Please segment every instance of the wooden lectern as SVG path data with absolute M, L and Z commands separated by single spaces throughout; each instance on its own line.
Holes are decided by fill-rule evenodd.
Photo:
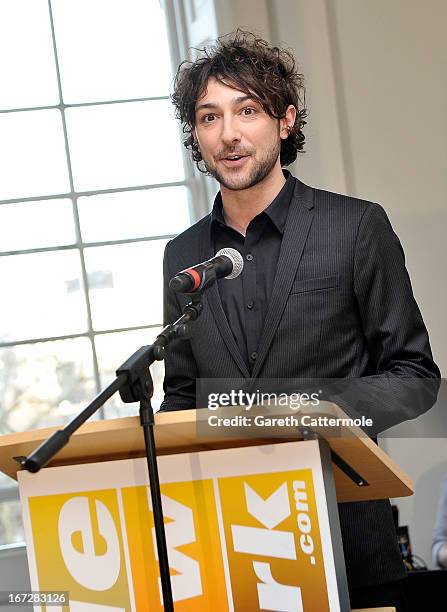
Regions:
M 318 430 L 314 439 L 301 440 L 293 431 L 288 437 L 275 437 L 273 430 L 260 437 L 242 433 L 230 436 L 199 429 L 207 410 L 194 410 L 155 414 L 155 433 L 175 608 L 178 612 L 275 610 L 289 612 L 350 612 L 338 516 L 337 503 L 412 495 L 412 482 L 379 447 L 355 428 L 345 428 L 335 437 Z M 49 607 L 49 612 L 59 610 L 108 612 L 126 610 L 140 612 L 162 610 L 156 549 L 154 543 L 153 522 L 142 431 L 137 417 L 85 423 L 47 468 L 36 474 L 18 472 L 32 588 L 41 591 L 69 591 L 71 606 Z M 16 479 L 18 465 L 13 457 L 26 456 L 54 432 L 52 428 L 0 437 L 0 470 Z M 364 486 L 358 486 L 340 466 L 346 465 L 360 475 Z M 344 414 L 332 404 L 331 410 Z

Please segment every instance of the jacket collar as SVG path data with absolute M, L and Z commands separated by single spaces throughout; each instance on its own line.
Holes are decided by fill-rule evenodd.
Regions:
M 265 215 L 267 216 L 279 232 L 283 236 L 291 200 L 293 195 L 296 180 L 287 170 L 283 170 L 283 174 L 286 181 L 280 191 L 274 199 L 258 216 Z M 221 192 L 219 191 L 216 195 L 211 213 L 211 221 L 210 225 L 211 233 L 216 224 L 226 225 L 224 218 Z

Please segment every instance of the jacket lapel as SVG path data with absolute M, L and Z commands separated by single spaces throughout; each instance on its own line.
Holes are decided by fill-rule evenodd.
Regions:
M 250 378 L 250 373 L 242 355 L 240 352 L 230 328 L 221 301 L 217 282 L 211 285 L 204 293 L 203 298 L 204 302 L 208 302 L 208 306 L 212 313 L 219 331 L 230 353 L 240 370 L 243 378 Z M 211 240 L 209 224 L 206 224 L 203 239 L 201 242 L 200 249 L 201 252 L 200 261 L 204 261 L 214 256 Z
M 314 215 L 313 210 L 313 190 L 296 179 L 296 184 L 289 211 L 282 241 L 271 298 L 265 320 L 257 357 L 252 374 L 253 379 L 257 377 L 266 358 L 277 328 L 280 321 L 294 281 Z

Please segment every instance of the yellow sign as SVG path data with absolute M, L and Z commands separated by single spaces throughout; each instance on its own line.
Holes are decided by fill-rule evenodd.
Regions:
M 226 478 L 220 480 L 219 486 L 230 570 L 233 599 L 236 610 L 275 610 L 325 612 L 329 611 L 326 582 L 311 470 L 299 471 Z
M 58 590 L 57 585 L 64 585 L 64 589 L 69 591 L 71 600 L 87 601 L 93 604 L 111 605 L 123 609 L 130 610 L 128 579 L 124 561 L 123 542 L 116 491 L 92 491 L 81 495 L 70 494 L 36 497 L 29 499 L 29 508 L 32 526 L 34 547 L 36 562 L 39 569 L 39 590 Z
M 171 572 L 171 582 L 176 612 L 199 612 L 213 609 L 217 612 L 224 612 L 228 611 L 226 588 L 212 480 L 194 481 L 162 485 L 162 498 L 165 520 L 165 528 Z M 123 498 L 135 597 L 136 611 L 162 611 L 158 561 L 155 541 L 153 515 L 150 508 L 150 497 L 147 487 L 130 487 L 123 490 Z
M 323 550 L 313 468 L 251 473 L 248 463 L 246 471 L 220 468 L 214 476 L 211 470 L 199 469 L 196 477 L 163 483 L 161 489 L 172 586 L 176 612 L 214 612 L 267 610 L 286 612 L 332 612 L 328 586 L 334 587 L 334 576 L 327 574 L 328 559 Z M 68 468 L 71 472 L 96 469 L 95 488 L 76 487 L 80 480 L 73 479 L 73 492 L 52 491 L 50 479 L 45 480 L 44 495 L 26 494 L 26 483 L 21 483 L 28 537 L 28 550 L 34 590 L 69 591 L 70 605 L 59 610 L 110 612 L 114 611 L 163 612 L 162 599 L 151 498 L 148 486 L 136 482 L 100 488 L 100 475 L 107 465 L 117 471 L 118 464 L 133 464 L 129 461 Z M 43 472 L 54 472 L 62 483 L 64 468 L 54 468 Z M 39 481 L 33 480 L 33 490 L 39 491 Z M 70 477 L 63 486 L 70 489 Z

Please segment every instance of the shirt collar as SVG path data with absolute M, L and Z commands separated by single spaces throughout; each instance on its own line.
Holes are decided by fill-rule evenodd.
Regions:
M 294 189 L 295 180 L 289 171 L 283 169 L 283 173 L 286 181 L 280 191 L 275 198 L 259 215 L 266 214 L 278 230 L 283 235 L 290 203 Z M 215 198 L 211 214 L 211 227 L 217 224 L 226 225 L 223 215 L 223 209 L 221 193 L 220 190 Z

